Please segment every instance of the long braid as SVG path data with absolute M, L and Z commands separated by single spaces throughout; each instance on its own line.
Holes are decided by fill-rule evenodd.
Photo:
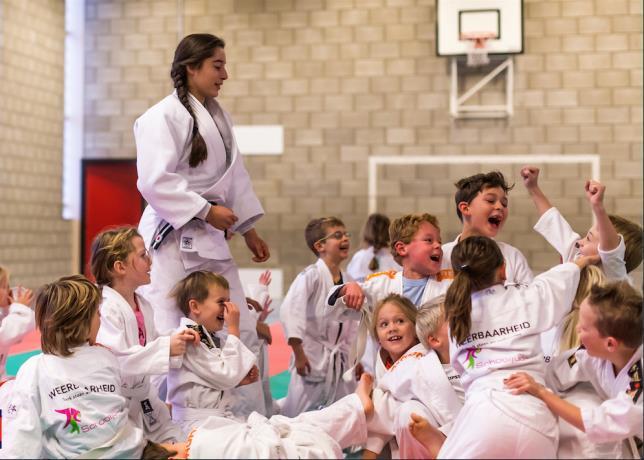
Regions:
M 210 34 L 191 34 L 182 39 L 175 52 L 170 74 L 179 99 L 190 115 L 193 120 L 193 124 L 191 142 L 191 151 L 189 159 L 189 166 L 193 168 L 197 166 L 207 159 L 208 152 L 205 142 L 199 131 L 198 123 L 195 115 L 189 100 L 189 93 L 187 71 L 188 67 L 195 68 L 199 68 L 204 60 L 212 56 L 216 48 L 225 48 L 225 42 L 220 38 Z
M 373 247 L 374 255 L 368 266 L 369 270 L 374 271 L 378 269 L 380 265 L 376 255 L 379 250 L 389 245 L 389 234 L 388 232 L 390 221 L 388 217 L 382 214 L 374 213 L 369 216 L 364 228 L 363 234 L 363 238 L 365 242 Z
M 204 139 L 199 132 L 197 120 L 189 100 L 186 74 L 186 70 L 185 66 L 177 66 L 172 67 L 171 75 L 179 100 L 189 113 L 193 120 L 192 136 L 191 143 L 191 151 L 189 159 L 189 166 L 194 168 L 207 159 L 207 150 Z

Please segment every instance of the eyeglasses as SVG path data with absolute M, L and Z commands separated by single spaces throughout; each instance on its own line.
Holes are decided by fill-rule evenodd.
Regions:
M 351 233 L 350 232 L 342 231 L 337 231 L 324 237 L 316 241 L 316 243 L 322 242 L 330 238 L 340 240 L 344 237 L 350 238 L 351 237 Z

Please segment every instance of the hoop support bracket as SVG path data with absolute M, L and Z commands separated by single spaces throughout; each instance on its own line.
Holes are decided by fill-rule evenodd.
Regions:
M 451 64 L 450 107 L 450 112 L 453 118 L 510 118 L 513 114 L 513 98 L 514 72 L 513 57 L 510 56 L 502 62 L 461 95 L 459 97 L 458 90 L 459 77 L 458 68 L 458 59 L 453 56 Z M 505 95 L 505 104 L 465 105 L 465 102 L 478 93 L 491 81 L 503 72 L 506 80 Z

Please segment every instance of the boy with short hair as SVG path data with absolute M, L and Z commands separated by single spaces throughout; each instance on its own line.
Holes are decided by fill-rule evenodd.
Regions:
M 372 310 L 376 304 L 389 294 L 396 293 L 409 298 L 414 305 L 418 306 L 446 292 L 451 280 L 439 281 L 435 278 L 440 269 L 443 255 L 441 247 L 441 239 L 438 221 L 435 216 L 425 213 L 405 215 L 394 220 L 389 228 L 391 251 L 395 259 L 403 268 L 401 272 L 392 271 L 376 273 L 370 276 L 362 283 L 348 283 L 339 288 L 333 288 L 329 294 L 328 305 L 338 307 L 345 306 L 353 310 L 363 309 L 364 314 L 357 345 L 357 360 L 363 355 Z M 374 350 L 372 355 L 364 356 L 370 361 L 364 366 L 369 370 L 374 367 L 378 376 Z
M 492 171 L 484 174 L 480 173 L 459 180 L 455 185 L 458 189 L 455 195 L 456 212 L 463 225 L 461 234 L 453 241 L 443 244 L 443 260 L 439 279 L 453 279 L 454 275 L 451 263 L 451 251 L 458 242 L 470 236 L 485 236 L 494 239 L 503 226 L 508 216 L 508 193 L 514 186 L 507 183 L 502 173 L 498 171 Z M 505 259 L 506 273 L 506 284 L 529 284 L 533 279 L 533 274 L 524 256 L 518 249 L 504 242 L 496 241 Z
M 325 407 L 353 391 L 356 382 L 342 380 L 343 373 L 349 369 L 348 352 L 357 330 L 359 317 L 353 311 L 342 311 L 329 308 L 325 305 L 326 296 L 334 285 L 340 285 L 347 281 L 347 276 L 340 268 L 341 263 L 349 257 L 349 234 L 341 220 L 335 217 L 312 219 L 305 228 L 305 237 L 307 245 L 318 258 L 316 263 L 305 268 L 292 283 L 280 308 L 280 318 L 285 328 L 288 343 L 294 351 L 291 366 L 291 377 L 288 393 L 282 405 L 281 414 L 293 418 L 302 412 Z
M 572 261 L 581 255 L 588 256 L 599 256 L 602 270 L 609 280 L 629 279 L 628 274 L 642 263 L 642 228 L 637 224 L 621 217 L 607 214 L 603 202 L 605 186 L 598 181 L 590 180 L 585 183 L 585 193 L 596 221 L 592 228 L 587 233 L 584 239 L 574 232 L 566 220 L 550 202 L 538 185 L 539 168 L 532 166 L 525 166 L 521 171 L 525 186 L 537 209 L 540 217 L 534 228 L 539 233 L 560 253 L 563 262 Z
M 604 401 L 599 407 L 580 408 L 551 392 L 524 373 L 512 374 L 505 385 L 518 394 L 527 392 L 543 400 L 554 414 L 586 433 L 591 442 L 602 443 L 628 440 L 628 446 L 624 446 L 623 455 L 639 459 L 643 429 L 642 378 L 642 296 L 624 280 L 601 286 L 593 286 L 590 295 L 581 303 L 578 327 L 582 347 L 560 355 L 554 362 L 548 376 L 548 385 L 558 391 L 566 390 L 581 381 L 589 381 Z

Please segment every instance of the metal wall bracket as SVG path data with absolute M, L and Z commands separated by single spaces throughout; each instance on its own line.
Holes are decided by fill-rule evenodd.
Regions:
M 450 114 L 455 118 L 510 118 L 513 114 L 513 95 L 514 73 L 513 58 L 509 57 L 502 62 L 459 97 L 458 92 L 459 75 L 458 72 L 458 62 L 455 56 L 451 62 Z M 491 81 L 505 70 L 506 81 L 506 98 L 504 105 L 491 104 L 489 105 L 465 105 L 464 103 Z

